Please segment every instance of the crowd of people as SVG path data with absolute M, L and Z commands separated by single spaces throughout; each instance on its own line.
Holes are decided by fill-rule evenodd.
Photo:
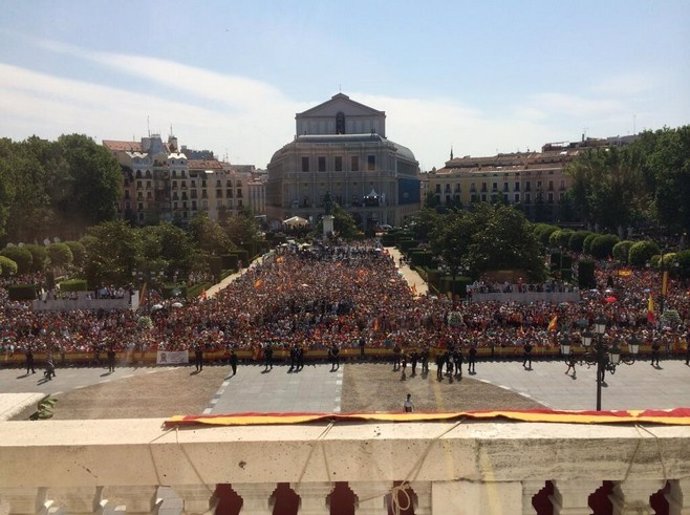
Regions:
M 575 341 L 602 314 L 609 322 L 605 338 L 622 342 L 634 335 L 647 345 L 655 342 L 668 352 L 677 342 L 687 343 L 690 318 L 690 295 L 675 281 L 671 281 L 664 305 L 678 311 L 681 324 L 664 326 L 657 314 L 650 313 L 650 296 L 659 295 L 660 275 L 653 271 L 620 269 L 606 262 L 596 269 L 597 288 L 580 292 L 581 301 L 568 303 L 496 301 L 477 302 L 432 295 L 416 296 L 396 268 L 393 258 L 375 240 L 361 243 L 281 247 L 244 271 L 236 280 L 214 297 L 189 300 L 180 308 L 168 303 L 150 314 L 128 311 L 32 311 L 28 303 L 8 301 L 6 290 L 0 286 L 0 351 L 6 355 L 28 350 L 58 354 L 81 352 L 106 355 L 108 351 L 125 352 L 167 350 L 253 350 L 256 359 L 264 359 L 267 347 L 286 349 L 291 357 L 316 348 L 337 356 L 339 349 L 398 348 L 407 356 L 422 356 L 431 349 L 434 359 L 438 354 L 487 347 L 493 350 L 512 347 L 520 354 L 524 346 L 557 347 L 566 334 Z

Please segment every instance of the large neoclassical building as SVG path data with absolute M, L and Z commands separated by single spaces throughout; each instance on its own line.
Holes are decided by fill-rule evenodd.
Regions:
M 397 225 L 405 217 L 417 211 L 420 206 L 420 180 L 418 176 L 418 163 L 409 149 L 386 138 L 386 113 L 354 101 L 340 92 L 326 102 L 296 115 L 296 134 L 294 140 L 275 152 L 268 166 L 268 181 L 266 187 L 266 212 L 271 221 L 283 220 L 292 216 L 300 216 L 315 222 L 324 212 L 324 199 L 328 193 L 331 199 L 353 215 L 363 229 L 382 224 Z

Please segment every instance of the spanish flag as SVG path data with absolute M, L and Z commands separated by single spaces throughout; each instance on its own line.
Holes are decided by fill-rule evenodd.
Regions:
M 669 278 L 668 271 L 664 270 L 662 277 L 662 289 L 661 293 L 664 297 L 667 296 L 668 292 L 668 280 Z
M 651 294 L 651 292 L 648 300 L 647 315 L 647 319 L 648 323 L 653 324 L 655 321 L 655 310 L 653 298 Z
M 558 315 L 554 315 L 554 316 L 549 323 L 547 329 L 547 331 L 551 332 L 555 332 L 557 329 Z

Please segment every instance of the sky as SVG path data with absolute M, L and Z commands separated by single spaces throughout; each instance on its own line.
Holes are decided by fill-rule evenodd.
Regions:
M 180 143 L 194 149 L 209 149 L 233 163 L 265 168 L 273 153 L 295 137 L 295 114 L 326 101 L 338 92 L 386 113 L 387 138 L 412 149 L 423 171 L 442 167 L 452 148 L 455 156 L 480 155 L 539 149 L 544 143 L 621 135 L 690 124 L 690 0 L 580 0 L 574 3 L 533 0 L 515 1 L 366 0 L 194 1 L 6 0 L 0 12 L 0 136 L 19 141 L 33 135 L 52 140 L 65 133 L 84 133 L 99 142 L 105 139 L 138 140 L 149 132 L 167 136 L 172 128 Z

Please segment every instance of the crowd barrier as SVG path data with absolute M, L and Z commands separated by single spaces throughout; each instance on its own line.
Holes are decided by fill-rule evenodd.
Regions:
M 65 352 L 52 355 L 56 366 L 107 366 L 106 352 L 100 352 L 97 359 L 95 352 Z M 116 353 L 116 363 L 120 366 L 124 365 L 137 366 L 153 366 L 158 364 L 158 351 L 125 351 Z M 477 359 L 519 359 L 524 355 L 522 346 L 506 347 L 488 347 L 477 347 Z M 393 359 L 394 353 L 391 348 L 365 347 L 363 359 L 387 361 Z M 531 355 L 533 359 L 549 359 L 561 357 L 560 346 L 540 346 L 534 345 Z M 26 358 L 22 352 L 0 354 L 0 364 L 8 367 L 24 365 Z M 238 360 L 245 363 L 263 363 L 263 355 L 256 350 L 236 350 Z M 204 361 L 209 363 L 229 361 L 229 352 L 225 350 L 204 351 Z M 662 347 L 661 352 L 662 356 L 685 356 L 687 347 L 683 341 L 677 341 L 667 349 Z M 328 349 L 311 349 L 304 352 L 305 361 L 324 361 L 328 359 Z M 356 361 L 363 358 L 359 347 L 341 349 L 340 359 Z M 273 353 L 273 362 L 289 361 L 289 349 L 275 349 Z M 651 355 L 651 345 L 640 345 L 638 357 L 643 358 Z M 40 365 L 46 361 L 47 353 L 34 352 L 35 363 Z M 446 351 L 442 348 L 431 348 L 429 361 L 433 363 L 437 354 Z M 582 357 L 585 353 L 584 347 L 572 346 L 570 352 Z M 189 351 L 189 364 L 194 360 L 193 351 Z M 467 348 L 464 353 L 467 360 Z

